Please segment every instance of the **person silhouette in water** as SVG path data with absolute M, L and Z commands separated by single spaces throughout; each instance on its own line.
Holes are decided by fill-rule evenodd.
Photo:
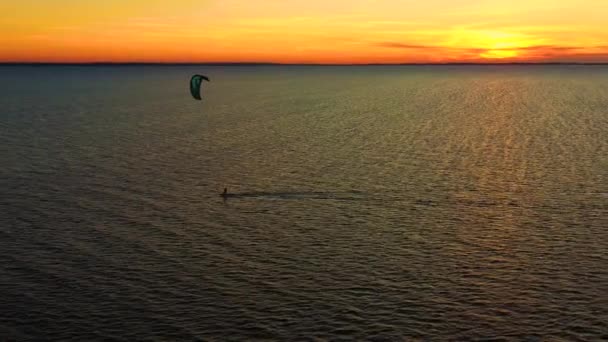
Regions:
M 227 187 L 225 187 L 223 192 L 221 196 L 225 198 L 228 196 Z

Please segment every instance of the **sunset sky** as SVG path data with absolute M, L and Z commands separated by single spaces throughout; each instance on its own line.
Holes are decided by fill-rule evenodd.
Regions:
M 0 0 L 0 62 L 226 62 L 337 63 L 549 62 L 608 62 L 608 0 L 307 0 L 106 0 L 102 1 L 74 0 Z

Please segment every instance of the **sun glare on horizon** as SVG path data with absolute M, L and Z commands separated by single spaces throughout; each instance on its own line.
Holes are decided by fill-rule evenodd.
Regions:
M 516 34 L 498 31 L 484 31 L 480 32 L 475 32 L 473 40 L 473 45 L 479 48 L 482 52 L 479 53 L 479 57 L 487 59 L 506 59 L 521 56 L 523 50 L 532 47 L 536 43 L 532 39 L 521 34 Z

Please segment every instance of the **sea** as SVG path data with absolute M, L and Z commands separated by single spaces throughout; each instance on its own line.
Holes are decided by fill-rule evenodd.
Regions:
M 608 339 L 608 65 L 286 66 L 176 66 L 99 65 L 93 66 L 0 66 L 0 341 L 54 340 L 201 341 L 306 340 L 599 341 Z M 188 84 L 193 73 L 207 75 L 200 102 L 191 97 Z

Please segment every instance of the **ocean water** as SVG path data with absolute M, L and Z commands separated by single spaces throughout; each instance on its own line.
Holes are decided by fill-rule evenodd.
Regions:
M 177 66 L 0 67 L 0 340 L 93 340 L 97 339 L 218 340 L 370 339 L 385 340 L 608 340 L 608 66 L 229 67 Z M 191 99 L 187 87 L 193 72 L 209 75 L 202 103 Z M 218 196 L 225 186 L 234 196 L 225 200 Z

